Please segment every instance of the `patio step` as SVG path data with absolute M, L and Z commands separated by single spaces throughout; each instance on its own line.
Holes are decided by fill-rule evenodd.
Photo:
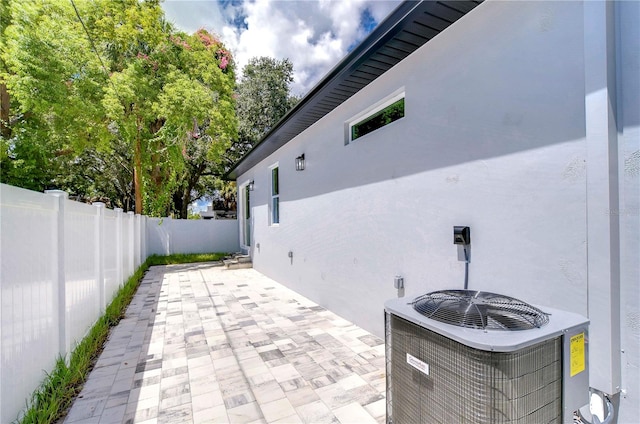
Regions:
M 252 268 L 252 261 L 250 255 L 239 254 L 235 254 L 232 256 L 223 260 L 225 268 L 230 269 Z

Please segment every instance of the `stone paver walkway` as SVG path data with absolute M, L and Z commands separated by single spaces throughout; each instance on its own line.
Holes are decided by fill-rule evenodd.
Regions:
M 146 275 L 124 318 L 113 331 L 93 371 L 65 419 L 65 423 L 305 423 L 382 423 L 385 419 L 385 362 L 383 341 L 252 269 L 227 270 L 211 263 L 152 267 Z

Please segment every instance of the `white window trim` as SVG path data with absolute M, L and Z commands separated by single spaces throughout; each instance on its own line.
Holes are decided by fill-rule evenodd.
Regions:
M 398 90 L 374 104 L 374 105 L 352 117 L 345 122 L 345 145 L 358 141 L 351 139 L 352 133 L 352 127 L 369 117 L 375 114 L 394 103 L 406 97 L 405 94 L 405 88 L 403 87 Z M 406 107 L 406 101 L 405 103 L 405 109 Z
M 280 195 L 280 182 L 279 161 L 269 166 L 269 196 L 268 219 L 268 223 L 270 227 L 278 227 L 280 223 L 280 201 L 279 203 Z M 274 168 L 278 168 L 278 194 L 273 196 L 273 179 L 272 172 Z M 278 199 L 278 222 L 274 223 L 273 220 L 273 200 L 276 196 Z

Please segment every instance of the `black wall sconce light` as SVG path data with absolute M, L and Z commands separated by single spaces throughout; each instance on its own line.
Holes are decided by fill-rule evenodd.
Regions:
M 303 171 L 305 168 L 305 155 L 303 154 L 297 157 L 296 157 L 295 161 L 296 167 L 296 171 Z
M 251 180 L 248 184 L 249 191 L 254 191 L 254 180 Z

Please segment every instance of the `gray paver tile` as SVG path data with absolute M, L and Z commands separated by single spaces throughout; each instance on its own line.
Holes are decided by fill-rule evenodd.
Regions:
M 155 397 L 156 398 L 138 399 L 134 398 L 130 398 L 127 404 L 127 407 L 125 411 L 126 414 L 133 413 L 144 410 L 153 409 L 153 408 L 157 409 L 159 404 L 159 398 Z
M 121 367 L 118 371 L 116 375 L 115 380 L 133 379 L 133 378 L 135 374 L 135 367 L 129 367 L 123 368 Z
M 146 399 L 158 399 L 160 392 L 160 384 L 153 384 L 155 385 L 140 386 L 142 387 L 131 389 L 130 394 L 129 401 L 140 401 Z
M 364 409 L 372 416 L 375 418 L 385 417 L 386 413 L 386 400 L 387 399 L 383 398 L 379 400 L 365 405 L 364 404 Z
M 130 393 L 131 391 L 127 390 L 122 392 L 111 394 L 108 398 L 105 404 L 105 409 L 109 409 L 123 405 L 127 405 Z
M 192 395 L 196 396 L 207 393 L 211 393 L 216 391 L 220 391 L 215 375 L 211 374 L 209 375 L 203 376 L 190 379 L 191 391 Z
M 229 423 L 247 423 L 252 422 L 258 420 L 262 418 L 262 413 L 259 407 L 257 402 L 251 402 L 231 409 L 227 409 L 227 414 L 229 418 Z
M 296 390 L 287 392 L 286 395 L 287 398 L 294 407 L 296 407 L 311 403 L 320 400 L 318 394 L 311 387 L 307 386 Z
M 160 403 L 160 409 L 163 410 L 174 408 L 174 407 L 189 404 L 189 410 L 191 410 L 191 396 L 188 392 L 187 394 L 183 394 L 176 396 L 169 397 L 161 400 Z
M 95 422 L 99 421 L 99 417 L 103 410 L 106 403 L 106 398 L 98 399 L 87 399 L 81 398 L 74 404 L 75 408 L 70 411 L 66 418 L 66 422 L 72 423 L 79 422 Z
M 227 414 L 226 409 L 223 404 L 216 407 L 212 407 L 199 411 L 193 413 L 193 418 L 194 424 L 225 423 L 229 421 Z
M 314 402 L 297 407 L 296 410 L 302 421 L 306 423 L 325 423 L 334 422 L 336 419 L 335 415 L 332 412 L 322 401 L 316 401 Z
M 167 424 L 183 423 L 192 421 L 192 415 L 191 404 L 185 403 L 180 405 L 166 409 L 163 409 L 158 415 L 157 420 L 158 424 L 166 423 Z
M 148 420 L 142 421 L 132 421 L 132 424 L 134 423 L 137 424 L 158 424 L 158 420 L 157 418 L 153 418 Z
M 252 389 L 255 397 L 261 404 L 284 398 L 285 394 L 279 385 L 274 379 L 262 385 Z
M 134 422 L 138 423 L 139 422 L 143 422 L 157 418 L 158 414 L 158 408 L 156 407 L 152 407 L 150 408 L 142 409 L 138 409 L 135 411 L 134 418 Z
M 285 398 L 277 400 L 264 404 L 260 405 L 261 410 L 264 417 L 267 422 L 273 422 L 291 415 L 295 415 L 296 412 L 293 406 L 288 399 Z
M 129 378 L 127 378 L 119 380 L 115 380 L 112 385 L 110 389 L 109 395 L 111 396 L 115 394 L 127 391 L 127 392 L 132 388 L 133 382 L 133 377 Z
M 375 424 L 377 423 L 376 419 L 371 416 L 360 404 L 355 402 L 333 410 L 334 414 L 342 424 Z
M 121 405 L 110 408 L 105 408 L 99 418 L 99 424 L 118 424 L 122 423 L 125 413 L 126 408 L 126 404 Z

